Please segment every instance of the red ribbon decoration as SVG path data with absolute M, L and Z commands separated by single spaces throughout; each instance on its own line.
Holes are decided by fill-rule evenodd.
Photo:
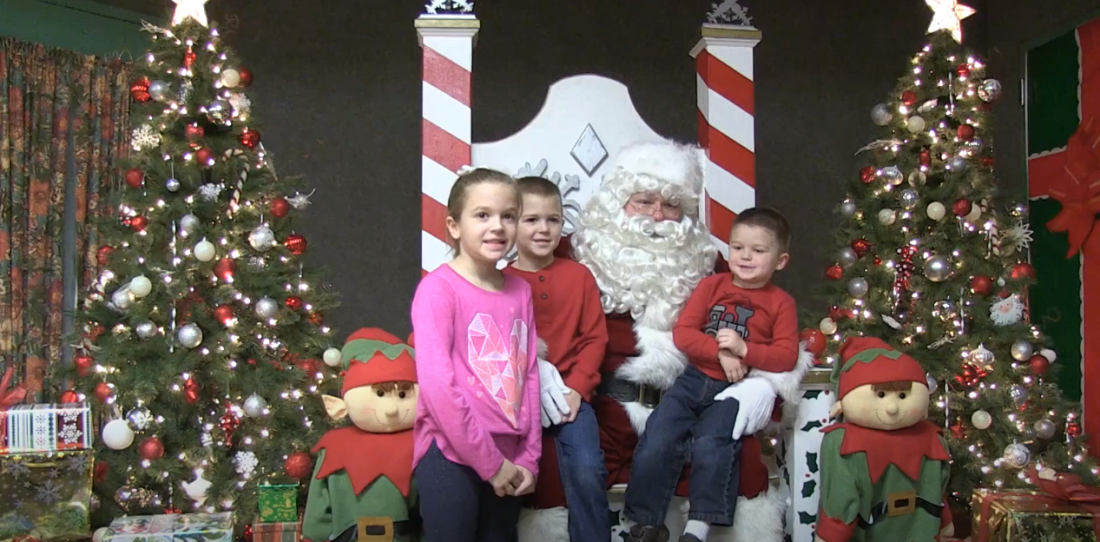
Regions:
M 1053 480 L 1041 478 L 1034 464 L 1029 470 L 1029 477 L 1044 494 L 1028 495 L 1031 501 L 1052 506 L 1074 505 L 1092 515 L 1092 526 L 1095 534 L 1100 540 L 1100 488 L 1084 485 L 1078 475 L 1058 473 Z M 989 518 L 993 502 L 1000 498 L 1010 496 L 1018 496 L 1020 493 L 990 493 L 982 499 L 980 517 L 981 526 L 975 542 L 989 542 Z
M 1051 232 L 1067 232 L 1069 243 L 1068 258 L 1077 254 L 1088 239 L 1096 222 L 1096 214 L 1100 212 L 1100 122 L 1094 116 L 1082 122 L 1068 141 L 1065 156 L 1064 170 L 1066 174 L 1051 180 L 1048 193 L 1062 204 L 1062 211 L 1046 225 Z
M 20 384 L 8 389 L 14 376 L 14 367 L 9 367 L 0 381 L 0 449 L 6 448 L 7 436 L 7 417 L 5 413 L 8 409 L 24 401 L 26 397 L 27 391 L 25 387 Z

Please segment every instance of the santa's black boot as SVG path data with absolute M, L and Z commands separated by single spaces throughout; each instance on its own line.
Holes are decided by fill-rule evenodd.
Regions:
M 629 535 L 626 539 L 626 542 L 668 542 L 670 538 L 670 531 L 664 526 L 644 526 L 635 525 L 631 527 Z

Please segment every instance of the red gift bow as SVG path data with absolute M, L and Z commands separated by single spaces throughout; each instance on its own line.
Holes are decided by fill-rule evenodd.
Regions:
M 1095 215 L 1100 212 L 1100 122 L 1093 116 L 1080 124 L 1077 130 L 1069 139 L 1065 153 L 1064 175 L 1052 181 L 1049 194 L 1061 203 L 1062 211 L 1046 225 L 1051 232 L 1067 232 L 1069 243 L 1067 258 L 1077 254 L 1090 235 L 1096 220 Z
M 1100 488 L 1083 485 L 1079 476 L 1071 474 L 1056 474 L 1054 480 L 1048 480 L 1040 477 L 1036 468 L 1033 464 L 1029 471 L 1029 477 L 1044 494 L 1028 496 L 1031 500 L 1053 506 L 1062 505 L 1069 503 L 1078 506 L 1092 515 L 1092 526 L 1095 534 L 1100 540 Z M 989 493 L 982 499 L 980 511 L 981 525 L 975 542 L 987 542 L 989 538 L 989 518 L 993 502 L 1000 498 L 1019 494 L 1009 493 Z

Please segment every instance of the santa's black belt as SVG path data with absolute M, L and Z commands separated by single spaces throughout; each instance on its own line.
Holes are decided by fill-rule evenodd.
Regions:
M 632 382 L 618 377 L 613 373 L 602 373 L 601 378 L 601 383 L 597 389 L 598 394 L 623 402 L 636 402 L 650 408 L 657 407 L 665 391 L 653 386 Z
M 869 520 L 858 516 L 860 528 L 869 528 L 885 518 L 910 514 L 919 508 L 935 517 L 941 517 L 944 504 L 934 503 L 920 497 L 913 491 L 891 493 L 887 496 L 887 500 L 872 507 Z

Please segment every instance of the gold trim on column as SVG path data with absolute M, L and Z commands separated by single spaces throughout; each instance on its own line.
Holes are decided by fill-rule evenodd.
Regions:
M 743 27 L 735 27 L 724 25 L 718 25 L 704 24 L 700 30 L 700 38 L 707 38 L 746 39 L 762 40 L 762 33 L 760 30 Z
M 415 28 L 438 28 L 461 29 L 480 29 L 480 21 L 475 18 L 422 18 L 415 19 Z

